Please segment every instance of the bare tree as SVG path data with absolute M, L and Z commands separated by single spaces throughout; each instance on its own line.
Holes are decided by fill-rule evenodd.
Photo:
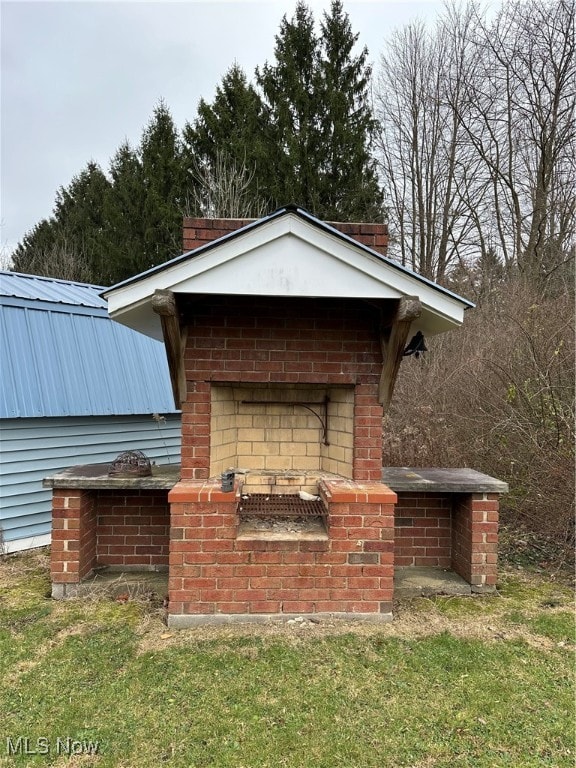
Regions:
M 458 332 L 438 335 L 429 340 L 430 354 L 401 366 L 395 398 L 386 416 L 385 463 L 390 466 L 469 466 L 508 481 L 511 493 L 501 499 L 502 521 L 515 527 L 524 526 L 542 536 L 553 536 L 566 550 L 567 556 L 574 558 L 574 475 L 576 410 L 574 396 L 575 341 L 573 303 L 569 294 L 543 296 L 540 286 L 516 273 L 481 303 Z
M 26 265 L 17 263 L 13 266 L 18 272 L 24 270 L 28 273 L 72 281 L 89 283 L 94 282 L 93 271 L 84 251 L 78 252 L 65 237 L 61 237 L 47 248 L 38 248 L 26 253 Z
M 381 128 L 379 147 L 381 163 L 388 199 L 390 222 L 393 240 L 392 253 L 405 265 L 432 279 L 443 280 L 452 264 L 467 252 L 469 236 L 474 224 L 469 205 L 471 182 L 475 177 L 475 161 L 463 139 L 465 135 L 452 105 L 462 97 L 469 56 L 469 29 L 474 11 L 471 5 L 465 12 L 449 12 L 431 31 L 418 21 L 395 33 L 382 54 L 376 101 Z
M 0 247 L 0 270 L 4 270 L 6 271 L 11 270 L 12 266 L 12 258 L 11 254 L 5 246 Z
M 575 199 L 573 186 L 575 146 L 574 141 L 574 4 L 569 0 L 555 0 L 545 3 L 529 1 L 506 3 L 491 23 L 487 24 L 477 15 L 473 43 L 474 55 L 471 69 L 473 76 L 465 80 L 465 96 L 452 106 L 483 169 L 481 177 L 486 184 L 477 221 L 478 231 L 497 251 L 508 269 L 517 268 L 526 275 L 541 279 L 574 258 L 574 229 Z
M 192 210 L 200 211 L 201 215 L 213 218 L 258 218 L 268 213 L 265 201 L 261 199 L 254 199 L 250 190 L 254 175 L 244 164 L 240 165 L 233 160 L 223 152 L 217 151 L 215 162 L 203 164 L 195 163 L 190 171 L 194 181 L 193 199 L 189 201 L 187 215 L 191 215 Z
M 496 257 L 507 267 L 540 278 L 550 275 L 574 258 L 575 197 L 574 192 L 574 0 L 506 2 L 490 24 L 484 20 L 476 3 L 450 5 L 432 30 L 416 22 L 393 35 L 382 55 L 377 100 L 381 129 L 380 156 L 388 197 L 394 254 L 405 264 L 441 282 L 456 264 L 467 264 Z

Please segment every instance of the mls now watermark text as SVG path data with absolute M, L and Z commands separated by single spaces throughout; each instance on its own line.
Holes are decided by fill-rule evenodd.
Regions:
M 99 753 L 99 742 L 88 740 L 77 740 L 70 737 L 59 737 L 52 739 L 45 737 L 41 737 L 34 739 L 23 736 L 7 737 L 6 742 L 6 753 L 9 755 L 80 755 L 84 754 L 95 755 Z

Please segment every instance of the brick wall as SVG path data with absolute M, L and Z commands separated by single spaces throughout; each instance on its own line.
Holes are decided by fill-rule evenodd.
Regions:
M 231 233 L 244 226 L 254 221 L 254 219 L 217 219 L 185 217 L 183 225 L 183 247 L 185 252 L 195 249 L 226 235 Z
M 381 478 L 382 454 L 382 409 L 378 401 L 378 386 L 382 361 L 376 316 L 367 305 L 351 300 L 217 297 L 205 301 L 195 300 L 190 309 L 183 308 L 183 318 L 188 327 L 185 362 L 188 385 L 187 399 L 182 408 L 182 480 L 207 479 L 211 474 L 210 450 L 211 404 L 211 384 L 230 382 L 246 385 L 251 383 L 340 386 L 354 387 L 354 430 L 352 452 L 352 478 L 360 482 L 379 482 Z
M 256 220 L 252 219 L 214 219 L 185 217 L 183 227 L 183 244 L 184 252 L 193 250 L 214 240 L 229 234 L 246 225 Z M 331 226 L 350 237 L 386 256 L 388 241 L 388 230 L 387 225 L 380 223 L 352 223 L 330 222 Z
M 242 467 L 247 469 L 319 471 L 353 477 L 354 392 L 352 387 L 342 388 L 291 384 L 287 386 L 268 384 L 248 386 L 230 385 L 211 386 L 210 476 L 217 476 L 230 467 Z M 327 408 L 327 445 L 324 439 L 324 433 L 321 419 L 325 418 L 322 402 L 326 396 L 330 399 Z M 293 402 L 315 403 L 311 408 L 289 404 Z M 261 402 L 252 405 L 254 398 Z
M 395 513 L 395 562 L 397 566 L 432 566 L 446 568 L 451 568 L 451 551 L 452 547 L 451 534 L 452 502 L 449 496 L 438 494 L 410 493 L 398 493 L 398 500 Z
M 95 493 L 98 512 L 96 557 L 99 565 L 130 566 L 151 567 L 168 565 L 170 516 L 166 490 L 127 490 L 117 491 L 101 490 Z
M 270 614 L 329 613 L 391 614 L 393 587 L 393 515 L 395 496 L 386 486 L 320 481 L 320 491 L 329 505 L 330 537 L 323 540 L 246 540 L 237 537 L 236 493 L 222 493 L 216 481 L 204 483 L 182 482 L 171 491 L 172 527 L 170 550 L 169 613 L 172 625 L 178 626 L 178 616 L 222 614 Z
M 62 588 L 79 583 L 97 565 L 149 568 L 170 565 L 170 614 L 299 613 L 391 613 L 394 565 L 429 565 L 454 568 L 477 591 L 494 588 L 497 575 L 498 502 L 497 494 L 452 495 L 417 493 L 399 493 L 395 514 L 396 495 L 385 486 L 324 477 L 316 484 L 328 508 L 328 536 L 320 540 L 255 540 L 238 537 L 238 501 L 241 490 L 223 494 L 218 480 L 180 483 L 171 491 L 102 491 L 54 489 L 53 496 L 53 523 L 51 564 L 52 584 Z M 168 498 L 172 503 L 171 531 Z
M 421 492 L 399 493 L 395 514 L 395 566 L 432 566 L 452 569 L 474 587 L 478 589 L 495 587 L 497 572 L 498 516 L 499 500 L 498 494 L 453 494 L 447 495 Z

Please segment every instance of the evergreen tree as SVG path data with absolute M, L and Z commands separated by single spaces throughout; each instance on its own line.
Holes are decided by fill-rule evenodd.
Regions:
M 98 164 L 92 161 L 68 185 L 58 190 L 52 217 L 39 223 L 16 248 L 13 258 L 14 269 L 69 279 L 81 279 L 103 285 L 110 285 L 165 261 L 181 252 L 182 215 L 185 203 L 186 179 L 179 136 L 167 107 L 160 101 L 142 135 L 141 143 L 136 152 L 125 142 L 117 151 L 110 164 L 110 180 L 103 172 Z M 78 270 L 74 266 L 74 253 L 78 262 Z
M 153 116 L 144 131 L 139 149 L 139 155 L 142 172 L 142 184 L 144 189 L 143 222 L 144 226 L 142 259 L 137 271 L 143 270 L 164 262 L 181 252 L 182 232 L 182 219 L 186 196 L 186 179 L 180 139 L 170 113 L 164 102 L 160 101 L 154 110 Z
M 223 171 L 229 176 L 242 176 L 246 182 L 245 194 L 255 208 L 259 207 L 258 203 L 267 193 L 269 173 L 263 137 L 264 127 L 262 102 L 254 87 L 249 83 L 243 70 L 235 63 L 226 73 L 217 87 L 214 101 L 210 104 L 203 99 L 199 102 L 198 115 L 194 124 L 186 123 L 183 133 L 187 166 L 191 176 L 203 188 L 197 190 L 200 212 L 209 213 L 213 190 L 207 189 L 206 179 L 212 179 L 212 183 L 218 185 Z
M 105 201 L 110 185 L 108 180 L 97 163 L 90 161 L 84 170 L 74 176 L 68 187 L 60 187 L 57 193 L 52 217 L 43 220 L 27 233 L 14 252 L 13 260 L 14 268 L 19 271 L 69 279 L 82 279 L 100 284 L 106 284 L 109 272 L 106 245 L 106 231 L 104 209 Z M 77 267 L 73 264 L 77 253 Z
M 321 24 L 320 97 L 323 108 L 320 113 L 322 152 L 321 205 L 323 219 L 340 220 L 379 221 L 383 213 L 383 198 L 371 152 L 371 146 L 377 123 L 372 115 L 369 100 L 371 69 L 367 62 L 368 51 L 365 46 L 357 56 L 353 51 L 359 35 L 353 34 L 348 15 L 344 12 L 341 0 L 333 0 L 329 13 L 325 13 Z
M 110 184 L 105 174 L 96 162 L 90 161 L 84 169 L 74 177 L 68 187 L 61 187 L 56 196 L 54 216 L 61 234 L 67 241 L 69 245 L 86 254 L 95 282 L 105 284 L 109 270 L 108 259 L 105 244 L 105 225 L 104 205 Z
M 319 206 L 317 179 L 318 169 L 317 162 L 320 149 L 320 114 L 322 107 L 319 101 L 318 41 L 314 31 L 314 20 L 309 8 L 299 0 L 292 21 L 284 15 L 276 40 L 274 65 L 265 64 L 261 70 L 257 68 L 256 73 L 257 82 L 262 92 L 267 123 L 265 137 L 272 160 L 271 165 L 275 170 L 272 181 L 271 194 L 276 206 L 291 203 L 299 204 L 317 214 Z
M 328 220 L 378 220 L 382 214 L 382 196 L 370 152 L 374 125 L 367 96 L 371 74 L 366 49 L 355 55 L 353 50 L 357 40 L 340 0 L 333 0 L 329 13 L 325 13 L 317 36 L 311 10 L 299 0 L 292 19 L 283 16 L 275 46 L 275 61 L 256 70 L 256 88 L 236 63 L 225 74 L 211 104 L 201 100 L 195 122 L 186 124 L 181 140 L 166 104 L 158 103 L 135 151 L 125 141 L 110 162 L 109 179 L 94 161 L 57 192 L 53 214 L 24 236 L 13 255 L 14 269 L 110 285 L 169 259 L 181 251 L 182 214 L 254 217 L 281 205 L 295 203 Z
M 93 267 L 84 251 L 78 245 L 71 242 L 62 228 L 52 219 L 42 220 L 28 233 L 24 237 L 12 255 L 12 267 L 14 271 L 81 282 L 98 282 Z
M 111 160 L 109 170 L 111 185 L 105 203 L 106 230 L 109 261 L 113 268 L 109 283 L 118 282 L 139 272 L 144 260 L 145 247 L 144 238 L 145 219 L 144 215 L 145 191 L 142 166 L 136 152 L 130 146 L 126 140 L 120 146 Z
M 370 150 L 375 124 L 369 107 L 368 94 L 371 72 L 367 62 L 367 49 L 355 56 L 352 52 L 359 36 L 352 33 L 348 16 L 344 12 L 340 0 L 333 0 L 330 12 L 324 15 L 320 36 L 316 36 L 311 10 L 300 0 L 291 22 L 284 16 L 276 41 L 274 66 L 267 64 L 255 73 L 262 92 L 268 123 L 266 135 L 270 152 L 275 158 L 272 164 L 277 170 L 273 197 L 277 205 L 294 202 L 307 208 L 320 218 L 344 220 L 374 220 L 382 217 L 382 196 Z
M 42 254 L 47 253 L 54 247 L 57 241 L 57 229 L 55 220 L 52 216 L 50 219 L 43 219 L 24 235 L 12 254 L 12 261 L 14 272 L 29 273 L 55 277 L 42 269 L 40 265 L 43 261 Z M 42 271 L 34 271 L 38 268 Z

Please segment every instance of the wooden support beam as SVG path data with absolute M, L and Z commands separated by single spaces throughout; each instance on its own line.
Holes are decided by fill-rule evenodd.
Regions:
M 152 299 L 152 308 L 160 317 L 174 398 L 176 408 L 180 409 L 182 404 L 186 399 L 186 380 L 183 355 L 186 338 L 186 329 L 181 330 L 179 314 L 174 293 L 167 290 L 156 290 Z
M 386 412 L 390 404 L 404 350 L 407 344 L 412 322 L 420 316 L 422 311 L 421 302 L 417 296 L 406 296 L 399 300 L 397 310 L 391 321 L 381 327 L 381 343 L 383 362 L 379 386 L 379 400 Z

